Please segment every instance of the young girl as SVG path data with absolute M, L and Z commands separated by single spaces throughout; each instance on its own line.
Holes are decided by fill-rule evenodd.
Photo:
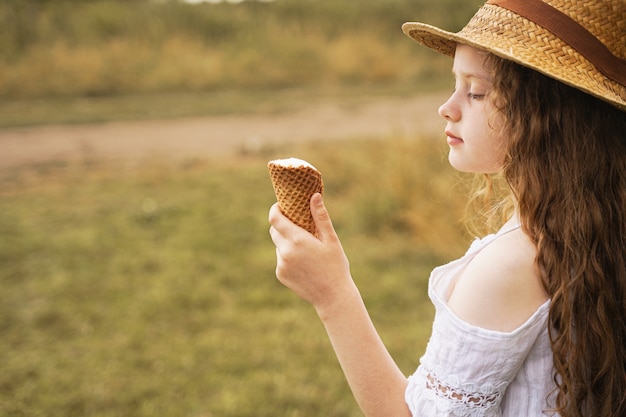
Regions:
M 318 230 L 318 239 L 289 222 L 275 205 L 270 209 L 271 237 L 277 248 L 277 279 L 313 305 L 324 325 L 357 402 L 366 416 L 500 416 L 625 417 L 626 409 L 626 2 L 622 0 L 489 0 L 459 33 L 451 33 L 420 23 L 405 23 L 404 32 L 420 43 L 454 57 L 455 90 L 438 112 L 445 121 L 450 164 L 459 171 L 483 174 L 501 173 L 508 183 L 515 210 L 497 233 L 476 241 L 462 258 L 434 270 L 429 281 L 429 295 L 436 309 L 431 338 L 417 371 L 407 379 L 391 358 L 373 326 L 350 273 L 348 262 L 319 193 L 311 198 L 311 208 Z

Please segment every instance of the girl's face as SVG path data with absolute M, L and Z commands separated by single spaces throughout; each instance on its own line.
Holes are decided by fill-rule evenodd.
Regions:
M 466 45 L 459 44 L 456 49 L 452 71 L 455 77 L 455 90 L 448 100 L 439 108 L 439 115 L 447 121 L 446 130 L 447 142 L 450 148 L 449 159 L 450 164 L 456 169 L 463 172 L 482 173 L 496 173 L 500 171 L 504 160 L 505 150 L 504 136 L 501 132 L 502 118 L 496 113 L 489 96 L 492 90 L 492 84 L 490 75 L 484 67 L 485 53 Z

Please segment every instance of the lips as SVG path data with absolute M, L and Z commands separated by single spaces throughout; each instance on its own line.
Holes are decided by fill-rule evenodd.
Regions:
M 451 131 L 446 130 L 445 133 L 447 137 L 447 143 L 451 146 L 458 145 L 463 143 L 463 140 L 459 137 L 450 132 Z

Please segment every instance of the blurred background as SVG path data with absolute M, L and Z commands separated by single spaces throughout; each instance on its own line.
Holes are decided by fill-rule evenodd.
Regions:
M 408 375 L 416 368 L 430 332 L 432 309 L 425 292 L 430 269 L 461 254 L 470 239 L 461 223 L 468 186 L 447 164 L 446 149 L 436 109 L 451 88 L 451 60 L 415 44 L 400 32 L 404 21 L 423 21 L 458 31 L 483 1 L 455 0 L 276 0 L 272 1 L 62 0 L 3 0 L 0 4 L 0 358 L 0 416 L 360 416 L 315 312 L 274 280 L 275 252 L 268 234 L 267 211 L 275 199 L 265 164 L 269 159 L 296 156 L 312 162 L 324 175 L 327 203 L 371 315 L 394 358 Z

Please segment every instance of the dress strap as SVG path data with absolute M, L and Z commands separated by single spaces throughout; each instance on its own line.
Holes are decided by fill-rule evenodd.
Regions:
M 510 224 L 505 224 L 496 234 L 497 238 L 498 237 L 511 232 L 520 228 L 521 226 L 518 221 L 517 221 Z
M 518 221 L 509 221 L 499 230 L 496 233 L 490 234 L 482 238 L 477 238 L 471 243 L 470 247 L 466 253 L 466 255 L 473 255 L 480 250 L 491 243 L 498 238 L 504 235 L 519 229 L 521 226 Z

